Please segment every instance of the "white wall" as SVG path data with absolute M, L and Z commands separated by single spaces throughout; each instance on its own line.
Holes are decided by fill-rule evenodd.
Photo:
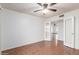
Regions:
M 64 14 L 64 18 L 68 17 L 75 16 L 75 48 L 78 49 L 79 49 L 79 9 L 75 10 L 68 12 L 62 14 Z M 56 21 L 60 20 L 59 15 L 52 17 L 47 19 L 46 22 L 49 21 L 47 22 L 52 21 Z
M 0 51 L 1 49 L 1 23 L 0 25 Z
M 1 54 L 1 23 L 0 25 L 0 56 Z
M 2 22 L 2 50 L 4 50 L 8 49 L 13 48 L 24 45 L 37 42 L 40 41 L 42 41 L 44 38 L 44 19 L 42 18 L 30 15 L 24 14 L 9 10 L 5 9 L 1 10 L 0 14 L 0 18 Z
M 1 53 L 1 19 L 0 21 L 0 55 Z
M 0 25 L 0 56 L 1 54 L 1 23 Z

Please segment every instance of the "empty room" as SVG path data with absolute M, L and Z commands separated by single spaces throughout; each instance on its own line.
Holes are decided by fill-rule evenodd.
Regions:
M 1 55 L 79 55 L 79 3 L 0 3 L 0 51 Z

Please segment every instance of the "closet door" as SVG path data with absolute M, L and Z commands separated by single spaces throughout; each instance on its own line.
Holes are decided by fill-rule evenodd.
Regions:
M 75 22 L 74 21 L 74 17 L 68 17 L 70 18 L 66 18 L 64 21 L 66 22 L 63 23 L 65 23 L 64 27 L 65 25 L 64 29 L 65 27 L 65 39 L 64 43 L 66 44 L 63 44 L 69 47 L 74 48 L 75 48 L 75 44 L 74 46 L 75 42 L 74 44 L 75 40 L 75 37 L 74 32 L 75 34 L 74 30 L 75 26 L 74 28 Z

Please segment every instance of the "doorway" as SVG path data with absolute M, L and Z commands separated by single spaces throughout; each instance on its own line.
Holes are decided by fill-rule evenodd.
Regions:
M 64 30 L 65 33 L 65 37 L 64 35 L 65 38 L 64 45 L 72 48 L 75 48 L 75 22 L 74 17 L 69 17 L 64 20 L 64 25 L 65 29 L 64 27 L 65 31 Z
M 52 42 L 53 40 L 57 42 L 59 40 L 60 41 L 64 41 L 64 36 L 63 38 L 64 34 L 64 23 L 63 19 L 61 19 L 58 21 L 52 22 L 52 28 L 51 26 L 52 30 L 51 28 L 52 36 Z
M 56 23 L 53 23 L 52 26 L 52 40 L 56 40 L 57 36 L 56 38 L 57 32 L 57 27 Z

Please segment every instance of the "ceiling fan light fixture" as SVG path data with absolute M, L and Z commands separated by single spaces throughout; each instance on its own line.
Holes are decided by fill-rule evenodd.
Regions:
M 45 13 L 45 14 L 49 12 L 49 10 L 45 9 L 41 11 L 43 12 L 41 13 Z

